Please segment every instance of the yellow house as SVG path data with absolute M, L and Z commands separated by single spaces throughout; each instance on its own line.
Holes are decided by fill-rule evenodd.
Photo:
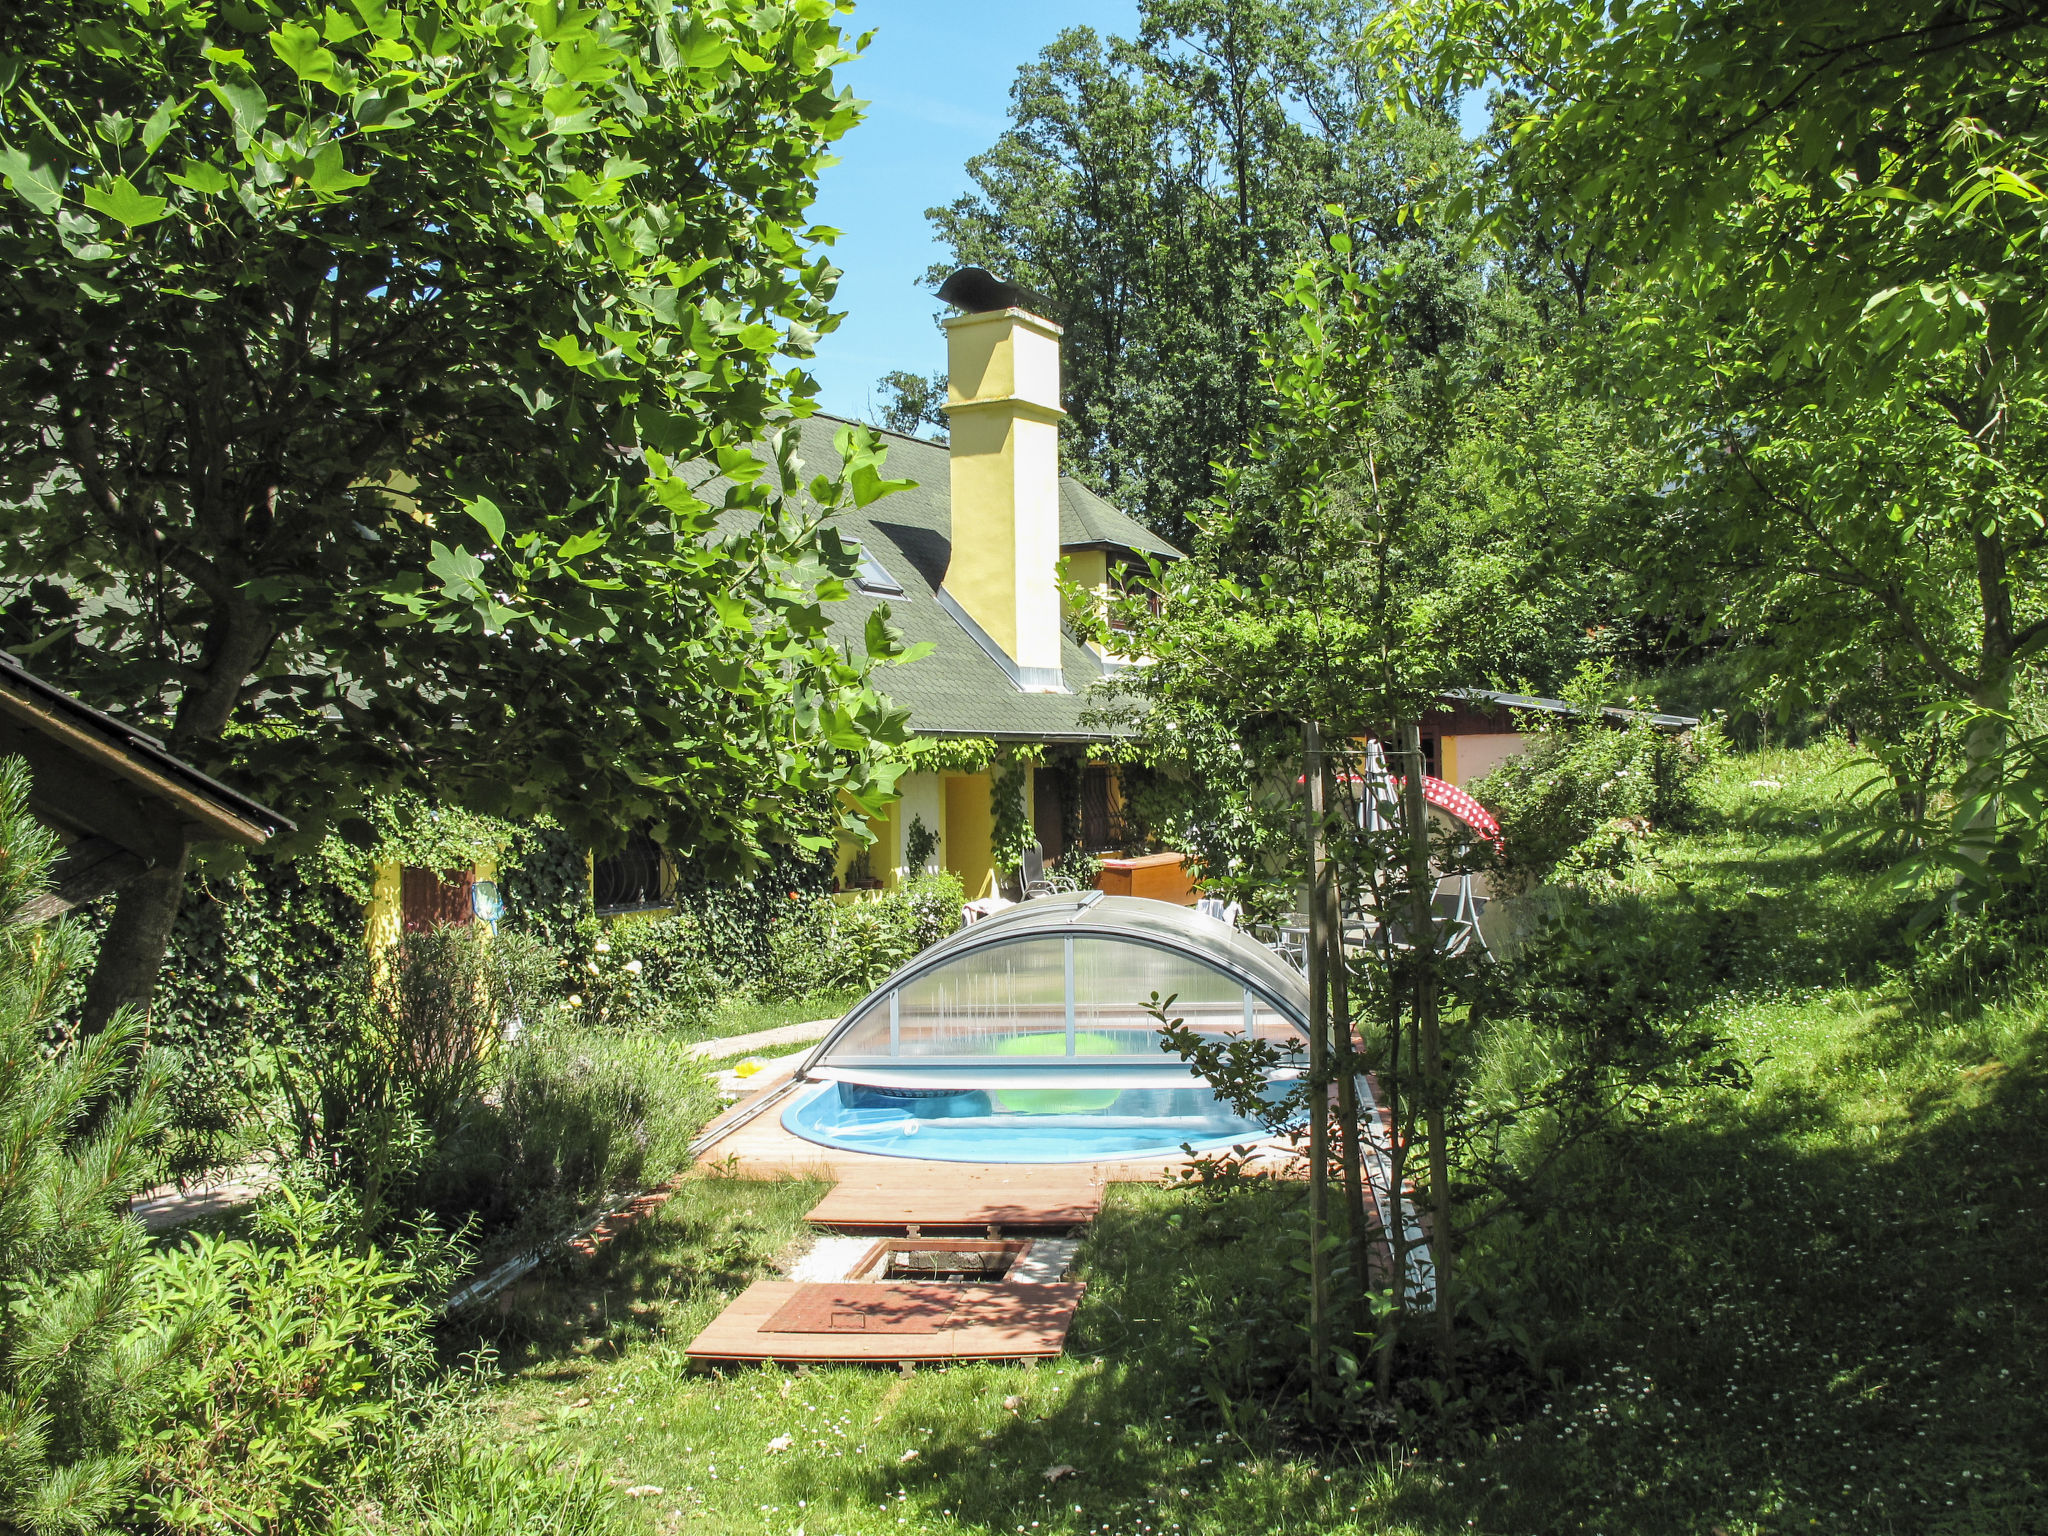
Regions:
M 1069 828 L 1093 851 L 1119 850 L 1121 795 L 1105 751 L 1111 733 L 1085 721 L 1095 687 L 1125 662 L 1075 638 L 1062 610 L 1058 567 L 1088 588 L 1104 588 L 1124 565 L 1145 557 L 1178 558 L 1180 551 L 1059 470 L 1060 326 L 1019 303 L 963 304 L 965 311 L 945 321 L 949 355 L 948 444 L 886 432 L 889 475 L 915 484 L 864 509 L 839 513 L 835 526 L 863 552 L 853 596 L 827 608 L 832 627 L 857 647 L 870 613 L 884 604 L 910 643 L 929 642 L 932 653 L 880 680 L 922 736 L 961 746 L 1031 747 L 1043 761 L 1024 768 L 1024 806 L 1048 860 L 1064 851 Z M 992 847 L 998 765 L 981 766 L 965 751 L 954 766 L 910 773 L 899 782 L 900 799 L 870 824 L 876 840 L 870 849 L 841 848 L 841 883 L 892 887 L 910 874 L 909 855 L 918 831 L 937 840 L 928 863 L 958 873 L 970 899 L 992 893 L 1000 882 Z M 819 414 L 802 423 L 801 455 L 812 470 L 828 470 L 837 462 L 831 439 L 844 420 Z

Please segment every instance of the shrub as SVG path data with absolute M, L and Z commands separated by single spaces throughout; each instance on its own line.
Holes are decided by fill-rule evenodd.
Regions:
M 560 1474 L 526 1455 L 487 1444 L 468 1382 L 438 1373 L 427 1298 L 445 1286 L 447 1249 L 429 1239 L 386 1251 L 355 1242 L 356 1214 L 347 1203 L 286 1191 L 257 1208 L 253 1241 L 196 1235 L 152 1258 L 144 1275 L 143 1301 L 156 1318 L 185 1318 L 190 1338 L 151 1403 L 148 1427 L 139 1442 L 140 1491 L 136 1512 L 171 1530 L 278 1533 L 413 1530 L 493 1536 L 583 1536 L 606 1528 L 604 1488 L 592 1472 Z
M 841 905 L 824 897 L 799 906 L 771 935 L 769 965 L 762 989 L 772 997 L 796 999 L 826 990 L 871 988 L 910 958 L 960 927 L 964 897 L 958 876 L 946 872 L 919 876 L 875 899 Z
M 346 1191 L 369 1237 L 386 1235 L 423 1213 L 451 1231 L 471 1224 L 484 1242 L 507 1233 L 548 1236 L 596 1200 L 671 1174 L 683 1165 L 688 1141 L 715 1105 L 707 1073 L 674 1035 L 622 1025 L 577 993 L 578 1007 L 548 1006 L 561 956 L 510 936 L 487 940 L 472 929 L 446 929 L 405 938 L 355 980 L 344 1006 L 310 1045 L 282 1065 L 295 1165 L 330 1191 Z M 622 965 L 591 963 L 591 975 L 626 974 Z M 523 1025 L 509 1041 L 504 1024 L 516 1015 Z
M 414 1272 L 375 1248 L 350 1252 L 333 1209 L 286 1192 L 257 1213 L 257 1242 L 198 1235 L 156 1257 L 145 1277 L 145 1305 L 157 1317 L 189 1316 L 196 1335 L 171 1373 L 141 1448 L 142 1509 L 171 1529 L 265 1531 L 293 1525 L 329 1504 L 336 1492 L 357 1481 L 380 1429 L 398 1410 L 389 1385 L 423 1375 L 432 1359 L 426 1311 L 413 1294 Z
M 87 958 L 84 937 L 70 922 L 29 927 L 29 907 L 47 889 L 58 840 L 28 814 L 29 774 L 19 758 L 0 761 L 0 1490 L 0 1527 L 41 1533 L 98 1531 L 133 1479 L 133 1461 L 121 1443 L 140 1396 L 179 1340 L 174 1329 L 144 1340 L 128 1337 L 140 1321 L 135 1280 L 146 1250 L 141 1227 L 121 1210 L 145 1178 L 144 1145 L 160 1124 L 166 1067 L 139 1054 L 140 1020 L 123 1013 L 95 1038 L 51 1043 L 62 988 Z
M 1500 820 L 1505 846 L 1496 887 L 1507 895 L 1556 878 L 1570 883 L 1616 875 L 1645 850 L 1653 834 L 1687 829 L 1700 813 L 1696 781 L 1705 760 L 1699 743 L 1661 732 L 1642 719 L 1617 730 L 1598 715 L 1585 715 L 1540 733 L 1526 751 L 1505 761 L 1468 789 Z
M 416 1187 L 439 1149 L 456 1140 L 481 1103 L 486 1062 L 499 1033 L 498 1010 L 506 996 L 487 939 L 473 926 L 406 935 L 375 961 L 359 955 L 352 963 L 332 1017 L 279 1057 L 278 1076 L 288 1114 L 289 1154 L 328 1188 L 348 1188 L 360 1203 L 366 1232 L 377 1233 L 409 1210 Z
M 438 1146 L 419 1183 L 419 1203 L 449 1225 L 474 1219 L 486 1249 L 524 1246 L 556 1235 L 599 1201 L 667 1180 L 687 1167 L 689 1143 L 719 1102 L 708 1070 L 679 1038 L 657 1030 L 602 1028 L 557 1019 L 533 1027 L 493 1057 L 484 1098 L 465 1119 L 459 1134 Z

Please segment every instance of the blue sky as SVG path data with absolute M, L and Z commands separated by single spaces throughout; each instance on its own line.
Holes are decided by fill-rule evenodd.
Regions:
M 964 162 L 993 143 L 1007 121 L 1008 91 L 1016 73 L 1067 27 L 1084 24 L 1127 35 L 1136 27 L 1136 0 L 1042 0 L 1029 4 L 918 0 L 864 0 L 850 19 L 850 31 L 875 30 L 868 52 L 837 74 L 868 106 L 867 117 L 836 146 L 841 163 L 825 172 L 812 220 L 842 231 L 831 256 L 844 273 L 834 307 L 848 313 L 840 329 L 823 340 L 813 363 L 824 410 L 849 417 L 864 414 L 875 380 L 893 368 L 928 373 L 944 367 L 944 344 L 933 320 L 943 307 L 917 283 L 922 271 L 943 256 L 923 213 L 970 190 Z

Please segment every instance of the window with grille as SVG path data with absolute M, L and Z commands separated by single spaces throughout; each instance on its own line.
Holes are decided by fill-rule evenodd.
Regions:
M 474 919 L 472 900 L 474 877 L 471 870 L 451 870 L 439 872 L 407 866 L 401 869 L 401 926 L 405 933 L 426 932 L 439 927 L 469 925 Z
M 633 832 L 620 852 L 596 860 L 593 869 L 593 892 L 595 909 L 599 914 L 637 910 L 664 905 L 660 847 L 644 833 Z

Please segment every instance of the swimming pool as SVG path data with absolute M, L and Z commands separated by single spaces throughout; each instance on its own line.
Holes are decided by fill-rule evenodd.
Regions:
M 803 1088 L 781 1114 L 782 1126 L 807 1141 L 851 1151 L 937 1161 L 990 1162 L 1087 1162 L 1178 1153 L 1185 1144 L 1199 1151 L 1221 1151 L 1271 1134 L 1260 1122 L 1237 1115 L 1206 1086 L 1108 1088 L 1095 1081 L 1085 1088 L 895 1088 L 829 1081 Z

